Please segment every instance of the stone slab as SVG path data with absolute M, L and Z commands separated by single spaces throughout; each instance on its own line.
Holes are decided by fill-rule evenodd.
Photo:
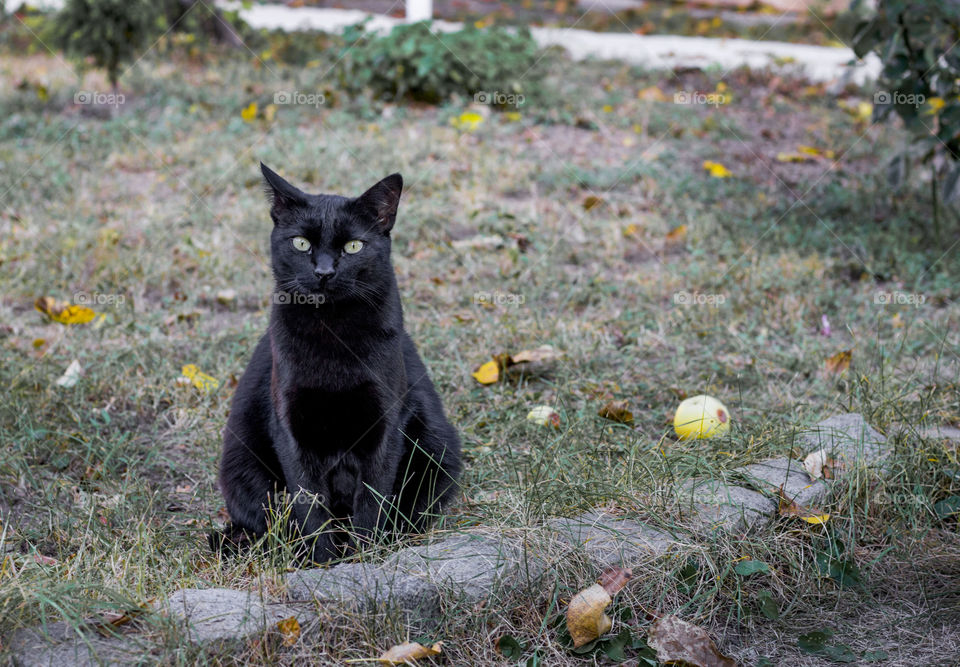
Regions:
M 104 636 L 91 628 L 79 630 L 62 621 L 34 628 L 22 629 L 14 633 L 10 640 L 10 652 L 14 665 L 21 667 L 89 667 L 105 665 L 134 665 L 150 651 L 135 636 Z
M 682 515 L 686 511 L 692 519 L 693 529 L 698 530 L 706 529 L 710 531 L 722 530 L 727 532 L 740 533 L 763 528 L 772 521 L 777 507 L 772 500 L 757 492 L 739 486 L 731 485 L 715 480 L 689 480 L 679 487 L 678 498 Z
M 158 609 L 181 623 L 189 633 L 192 641 L 199 643 L 237 639 L 241 639 L 256 634 L 284 619 L 304 614 L 285 605 L 267 602 L 254 593 L 227 589 L 181 589 L 158 605 Z
M 573 518 L 556 518 L 548 521 L 547 526 L 563 541 L 575 549 L 584 551 L 592 563 L 599 569 L 613 566 L 632 567 L 638 562 L 662 555 L 668 551 L 675 541 L 670 535 L 643 523 L 595 510 Z
M 775 493 L 782 487 L 787 498 L 805 506 L 814 504 L 822 500 L 830 490 L 830 483 L 822 480 L 812 481 L 800 461 L 786 457 L 781 457 L 746 466 L 735 470 L 755 489 Z
M 418 577 L 436 586 L 445 594 L 451 594 L 457 598 L 472 602 L 488 599 L 497 591 L 527 587 L 537 581 L 543 573 L 545 565 L 526 550 L 520 540 L 506 537 L 496 538 L 479 534 L 458 534 L 426 545 L 404 549 L 389 559 L 387 565 L 413 577 Z
M 889 454 L 884 445 L 886 438 L 871 427 L 859 413 L 848 413 L 831 417 L 821 422 L 800 436 L 808 453 L 825 449 L 829 455 L 838 460 L 842 459 L 850 465 L 881 466 Z
M 299 570 L 286 575 L 287 595 L 293 600 L 315 600 L 322 603 L 334 603 L 365 613 L 387 609 L 397 609 L 412 617 L 429 617 L 439 614 L 440 600 L 438 588 L 426 579 L 401 572 L 396 568 L 389 568 L 368 563 L 345 563 L 326 569 Z

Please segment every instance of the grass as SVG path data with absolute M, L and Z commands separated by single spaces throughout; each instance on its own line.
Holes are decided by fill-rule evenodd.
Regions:
M 522 108 L 519 121 L 493 112 L 471 133 L 450 125 L 466 106 L 395 106 L 339 94 L 325 76 L 333 60 L 326 50 L 307 66 L 204 50 L 146 57 L 122 80 L 126 103 L 112 115 L 70 104 L 77 89 L 108 90 L 96 72 L 81 81 L 56 56 L 9 47 L 0 58 L 0 194 L 0 382 L 7 388 L 0 409 L 0 640 L 5 648 L 14 630 L 64 618 L 72 625 L 106 610 L 133 609 L 185 587 L 281 588 L 286 556 L 220 561 L 207 551 L 205 533 L 223 517 L 215 476 L 220 436 L 235 383 L 268 319 L 268 215 L 256 166 L 259 159 L 307 190 L 357 194 L 389 172 L 402 171 L 407 185 L 395 233 L 394 258 L 410 329 L 464 442 L 466 469 L 461 500 L 437 532 L 480 526 L 495 532 L 528 534 L 539 553 L 557 565 L 553 582 L 534 592 L 510 592 L 478 609 L 462 610 L 453 601 L 428 638 L 445 640 L 450 664 L 496 663 L 495 639 L 509 633 L 546 664 L 602 664 L 605 656 L 571 654 L 547 620 L 597 575 L 582 562 L 566 560 L 537 524 L 600 505 L 674 531 L 685 540 L 679 554 L 636 564 L 637 579 L 616 601 L 616 616 L 641 635 L 651 612 L 678 614 L 711 630 L 724 651 L 746 663 L 821 664 L 796 645 L 800 633 L 827 627 L 855 651 L 885 649 L 889 664 L 953 664 L 960 653 L 957 521 L 934 512 L 934 504 L 960 493 L 956 444 L 918 438 L 915 426 L 959 422 L 956 215 L 937 240 L 922 172 L 905 192 L 889 192 L 879 168 L 901 140 L 899 129 L 857 121 L 839 106 L 867 96 L 854 89 L 832 97 L 820 87 L 750 72 L 651 73 L 615 64 L 546 60 L 550 106 Z M 895 461 L 888 479 L 853 477 L 827 506 L 834 518 L 820 528 L 781 522 L 757 535 L 696 543 L 665 493 L 690 476 L 722 477 L 734 467 L 799 450 L 798 429 L 850 409 L 891 435 Z M 147 663 L 339 661 L 372 656 L 409 636 L 398 618 L 321 608 L 319 623 L 288 648 L 273 634 L 238 646 L 194 646 L 156 614 L 137 621 Z M 734 413 L 734 429 L 723 439 L 684 443 L 671 438 L 670 418 L 679 399 L 702 392 L 721 398 Z M 482 388 L 468 374 L 491 355 L 545 344 L 564 352 L 563 360 L 538 368 L 520 368 L 502 383 Z M 42 295 L 68 300 L 92 294 L 103 322 L 68 327 L 47 321 L 32 305 Z M 714 92 L 722 79 L 732 100 L 716 108 L 639 99 L 638 90 Z M 276 90 L 327 91 L 333 102 L 320 108 L 285 106 L 264 117 Z M 211 393 L 177 383 L 184 364 L 194 364 L 221 382 Z M 835 151 L 837 158 L 790 164 L 775 157 L 802 144 Z M 602 420 L 596 412 L 611 399 L 627 399 L 635 418 L 629 426 Z M 524 418 L 535 405 L 552 405 L 562 416 L 560 430 L 541 429 Z M 851 348 L 852 368 L 840 377 L 823 375 L 825 358 Z M 771 573 L 740 576 L 732 568 L 743 557 L 767 562 Z M 86 372 L 72 389 L 53 384 L 75 358 Z M 501 248 L 470 248 L 469 239 L 494 233 L 508 240 Z M 734 177 L 712 179 L 701 166 L 706 159 L 723 163 Z M 877 302 L 887 294 L 923 296 L 923 305 Z M 830 565 L 856 572 L 859 584 L 830 575 Z M 761 613 L 767 595 L 777 608 L 773 619 Z M 259 110 L 250 123 L 240 113 L 253 101 Z M 500 304 L 482 305 L 483 295 L 504 295 Z M 824 314 L 833 335 L 820 335 Z

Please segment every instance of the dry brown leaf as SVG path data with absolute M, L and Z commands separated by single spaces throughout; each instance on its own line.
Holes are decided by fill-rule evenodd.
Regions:
M 826 522 L 830 518 L 830 514 L 818 509 L 800 505 L 793 500 L 787 497 L 782 486 L 781 486 L 778 492 L 778 512 L 780 516 L 798 518 L 808 523 L 815 524 L 821 524 Z
M 584 200 L 582 205 L 584 210 L 588 211 L 600 205 L 603 201 L 600 197 L 593 195 L 588 195 Z
M 598 415 L 604 418 L 620 423 L 628 424 L 633 423 L 633 414 L 628 408 L 628 403 L 625 399 L 618 401 L 611 401 L 606 404 L 599 410 Z
M 612 597 L 601 584 L 595 584 L 576 594 L 570 601 L 566 615 L 567 627 L 575 648 L 593 641 L 612 628 L 612 620 L 603 612 L 612 601 Z
M 632 570 L 628 568 L 610 567 L 603 571 L 599 579 L 599 583 L 611 597 L 623 589 L 632 578 Z
M 442 651 L 442 642 L 437 642 L 430 647 L 424 646 L 416 642 L 405 642 L 405 643 L 392 647 L 378 658 L 379 663 L 393 665 L 398 665 L 409 664 L 422 658 L 433 656 L 440 655 Z
M 657 620 L 649 629 L 648 644 L 657 651 L 657 660 L 665 664 L 682 664 L 697 667 L 736 667 L 736 661 L 721 654 L 705 630 L 673 615 L 667 615 Z
M 286 646 L 293 646 L 298 641 L 301 631 L 300 625 L 296 617 L 290 617 L 277 622 L 277 626 L 283 638 L 283 644 Z
M 826 360 L 824 366 L 824 372 L 828 375 L 837 375 L 842 373 L 849 369 L 852 359 L 852 350 L 845 350 L 833 355 Z
M 511 365 L 529 362 L 541 362 L 553 360 L 560 356 L 558 352 L 551 345 L 544 345 L 532 350 L 525 350 L 509 356 L 510 361 L 507 365 Z

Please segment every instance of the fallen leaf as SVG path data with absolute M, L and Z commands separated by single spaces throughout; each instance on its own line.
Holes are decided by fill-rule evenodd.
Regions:
M 812 156 L 799 153 L 791 153 L 781 152 L 777 154 L 776 159 L 778 162 L 789 163 L 799 163 L 813 161 Z
M 451 247 L 458 249 L 473 249 L 477 248 L 490 249 L 496 249 L 504 247 L 507 242 L 503 236 L 495 234 L 493 235 L 479 235 L 463 239 L 456 240 L 451 242 Z
M 540 362 L 552 360 L 560 356 L 559 352 L 549 345 L 544 345 L 532 350 L 525 350 L 512 355 L 505 353 L 494 356 L 492 360 L 484 363 L 471 374 L 480 384 L 486 385 L 494 383 L 503 378 L 503 371 L 512 366 L 523 363 Z
M 632 578 L 632 570 L 628 568 L 610 567 L 603 571 L 599 579 L 599 584 L 611 597 L 623 589 Z
M 803 145 L 798 145 L 797 150 L 803 154 L 815 157 L 824 157 L 832 160 L 835 156 L 834 150 L 822 150 L 814 147 Z
M 62 324 L 84 324 L 90 322 L 96 317 L 96 313 L 91 309 L 85 306 L 77 305 L 71 305 L 64 302 L 60 302 L 51 297 L 39 297 L 35 303 L 35 308 L 39 311 L 47 315 L 52 320 Z
M 667 615 L 654 622 L 649 631 L 648 644 L 657 651 L 657 660 L 665 664 L 684 664 L 696 667 L 736 667 L 736 661 L 721 654 L 705 630 L 673 615 Z
M 293 646 L 298 641 L 301 631 L 300 624 L 296 618 L 292 616 L 277 622 L 277 626 L 283 638 L 283 644 L 286 646 Z
M 219 381 L 215 378 L 207 374 L 200 371 L 196 365 L 192 364 L 187 364 L 182 367 L 182 378 L 195 387 L 200 390 L 209 392 L 217 389 L 220 385 Z
M 381 655 L 378 661 L 383 664 L 396 665 L 408 664 L 419 659 L 432 656 L 440 655 L 442 651 L 442 642 L 437 642 L 430 647 L 424 646 L 416 642 L 407 642 L 393 647 Z
M 833 355 L 826 360 L 824 366 L 824 372 L 829 375 L 838 375 L 848 370 L 852 360 L 852 350 L 845 350 Z
M 537 406 L 528 413 L 526 420 L 541 426 L 548 426 L 557 429 L 561 428 L 561 417 L 551 406 Z
M 496 383 L 500 377 L 500 364 L 495 360 L 491 360 L 483 364 L 474 371 L 471 375 L 481 384 L 486 385 Z
M 79 380 L 83 372 L 83 370 L 80 364 L 77 360 L 73 360 L 68 366 L 63 375 L 56 380 L 55 385 L 68 388 L 75 386 Z
M 251 122 L 255 119 L 257 114 L 258 106 L 256 102 L 251 102 L 247 107 L 241 110 L 241 115 L 242 119 L 246 122 Z
M 567 628 L 576 648 L 596 639 L 610 630 L 612 626 L 612 620 L 603 612 L 612 601 L 612 597 L 601 584 L 595 584 L 576 594 L 570 601 L 566 615 Z
M 669 244 L 679 243 L 685 240 L 687 233 L 687 226 L 683 224 L 674 228 L 667 233 L 664 240 Z
M 652 86 L 638 91 L 637 96 L 638 99 L 647 101 L 666 102 L 668 99 L 661 89 L 656 86 Z
M 806 456 L 803 462 L 803 466 L 813 481 L 821 478 L 828 479 L 833 479 L 840 463 L 827 454 L 826 450 L 822 449 L 811 453 Z
M 611 401 L 606 404 L 598 411 L 598 416 L 620 423 L 628 424 L 633 423 L 633 414 L 628 408 L 628 403 L 625 399 L 618 401 Z
M 583 200 L 582 206 L 584 210 L 589 211 L 595 208 L 604 202 L 600 197 L 593 195 L 589 195 Z
M 532 350 L 525 350 L 517 353 L 509 357 L 510 361 L 507 365 L 511 365 L 530 362 L 540 362 L 549 361 L 558 358 L 560 355 L 556 349 L 549 345 L 543 345 Z
M 709 172 L 710 176 L 717 178 L 725 178 L 730 177 L 733 175 L 731 171 L 727 169 L 724 165 L 711 161 L 704 161 L 702 165 L 703 169 Z
M 778 512 L 780 516 L 799 518 L 805 522 L 817 525 L 825 523 L 830 517 L 830 513 L 825 513 L 818 509 L 810 508 L 799 504 L 785 495 L 782 485 L 778 492 Z
M 458 129 L 470 132 L 474 131 L 478 126 L 484 122 L 484 117 L 479 113 L 471 111 L 467 111 L 451 119 L 451 124 Z

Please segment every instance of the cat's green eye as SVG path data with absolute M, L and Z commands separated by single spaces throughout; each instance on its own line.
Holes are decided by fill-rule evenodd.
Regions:
M 298 250 L 304 252 L 308 251 L 311 246 L 309 240 L 301 236 L 297 236 L 292 239 L 294 247 Z
M 349 254 L 354 254 L 360 251 L 363 247 L 364 243 L 359 240 L 351 240 L 344 245 L 344 251 Z

